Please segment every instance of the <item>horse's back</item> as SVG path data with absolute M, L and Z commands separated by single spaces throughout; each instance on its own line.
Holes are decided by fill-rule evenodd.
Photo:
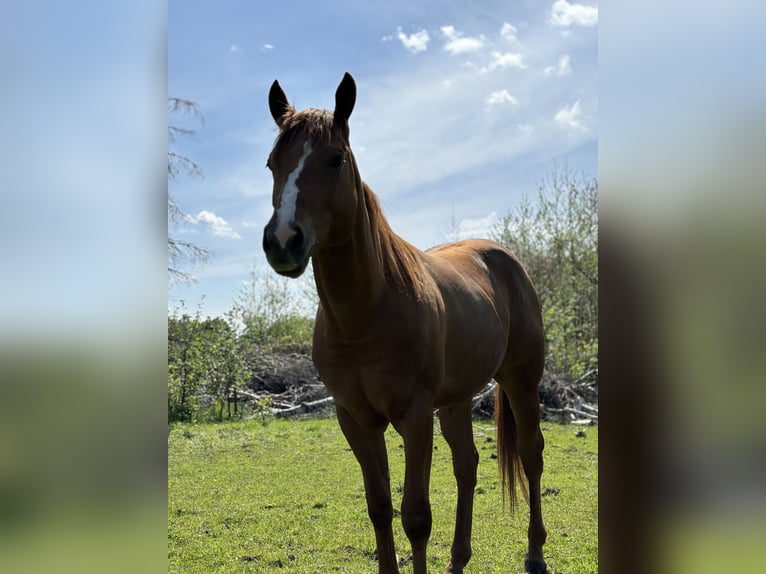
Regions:
M 455 271 L 463 278 L 478 285 L 487 291 L 495 294 L 496 303 L 508 303 L 509 307 L 518 307 L 536 315 L 540 315 L 540 305 L 534 285 L 523 266 L 514 253 L 497 242 L 481 239 L 472 239 L 435 246 L 425 252 L 441 264 L 435 268 L 450 268 Z M 440 274 L 438 270 L 435 276 L 438 284 Z M 503 301 L 503 295 L 507 300 Z

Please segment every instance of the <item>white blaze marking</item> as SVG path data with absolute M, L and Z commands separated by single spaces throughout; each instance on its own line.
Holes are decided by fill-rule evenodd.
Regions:
M 277 210 L 277 222 L 275 234 L 283 248 L 287 241 L 295 232 L 289 229 L 289 223 L 294 219 L 299 191 L 297 183 L 303 168 L 306 159 L 313 150 L 308 139 L 303 146 L 303 154 L 300 158 L 297 165 L 289 174 L 280 199 L 280 204 Z

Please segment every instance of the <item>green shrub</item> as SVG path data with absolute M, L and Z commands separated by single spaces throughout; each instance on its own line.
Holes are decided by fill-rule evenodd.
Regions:
M 568 380 L 575 380 L 598 367 L 598 180 L 576 178 L 568 171 L 556 172 L 539 186 L 537 200 L 534 204 L 525 196 L 519 206 L 500 220 L 492 235 L 495 240 L 505 245 L 515 252 L 525 266 L 537 289 L 542 304 L 547 346 L 546 368 Z
M 233 392 L 241 388 L 250 376 L 246 366 L 246 359 L 232 318 L 211 318 L 201 319 L 199 310 L 193 317 L 186 314 L 179 315 L 177 309 L 168 319 L 168 421 L 219 420 L 232 417 L 229 399 Z

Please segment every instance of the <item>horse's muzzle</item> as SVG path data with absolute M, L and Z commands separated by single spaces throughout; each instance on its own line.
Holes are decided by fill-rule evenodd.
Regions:
M 263 247 L 267 260 L 273 269 L 279 274 L 293 278 L 300 276 L 307 266 L 310 256 L 310 249 L 313 242 L 308 240 L 302 227 L 298 225 L 291 227 L 289 236 L 284 244 L 269 225 L 264 228 Z

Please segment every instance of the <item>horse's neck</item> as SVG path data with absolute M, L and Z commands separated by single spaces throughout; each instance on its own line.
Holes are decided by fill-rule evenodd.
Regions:
M 364 198 L 364 188 L 359 187 L 360 201 L 355 223 L 355 229 L 349 241 L 342 245 L 326 249 L 313 257 L 312 263 L 318 292 L 323 309 L 329 321 L 346 333 L 350 333 L 366 328 L 386 285 L 383 268 L 371 227 Z

